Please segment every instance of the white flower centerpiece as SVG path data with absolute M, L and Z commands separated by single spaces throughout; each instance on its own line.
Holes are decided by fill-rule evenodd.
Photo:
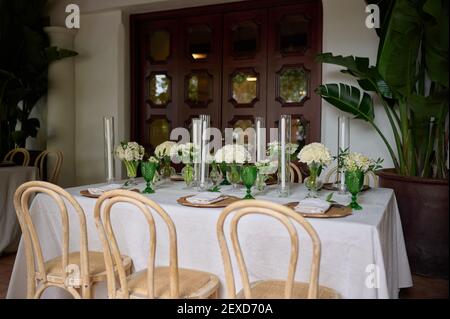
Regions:
M 251 161 L 251 155 L 245 147 L 244 145 L 238 144 L 227 144 L 217 151 L 214 157 L 215 163 L 223 163 L 223 165 L 226 165 L 226 177 L 228 182 L 232 184 L 234 188 L 236 188 L 241 179 L 240 178 L 240 173 L 239 169 L 243 164 Z
M 159 164 L 160 168 L 159 171 L 159 175 L 164 179 L 169 179 L 171 175 L 172 175 L 176 172 L 175 171 L 173 167 L 171 167 L 171 157 L 173 154 L 172 148 L 176 147 L 176 143 L 172 141 L 166 141 L 158 145 L 155 149 L 155 157 L 159 160 Z
M 137 170 L 139 163 L 143 158 L 145 152 L 144 147 L 135 142 L 130 142 L 126 143 L 121 141 L 121 144 L 116 148 L 115 153 L 117 158 L 123 162 L 126 168 L 127 172 L 128 180 L 125 184 L 125 186 L 136 185 L 135 178 L 137 174 Z
M 348 206 L 355 210 L 361 210 L 362 208 L 357 201 L 357 197 L 363 186 L 364 182 L 364 175 L 369 172 L 381 168 L 382 159 L 373 160 L 362 154 L 354 152 L 348 152 L 348 150 L 340 154 L 340 160 L 345 176 L 345 184 L 347 189 L 352 195 L 352 201 Z
M 309 169 L 310 175 L 305 179 L 304 184 L 309 190 L 307 197 L 317 197 L 317 191 L 322 187 L 322 183 L 319 179 L 322 169 L 331 163 L 332 159 L 329 149 L 320 143 L 312 143 L 307 145 L 298 153 L 298 157 L 299 161 L 307 164 Z
M 193 164 L 195 159 L 198 155 L 199 150 L 195 144 L 191 143 L 186 143 L 184 144 L 180 144 L 176 145 L 171 148 L 172 159 L 176 159 L 180 161 L 184 164 L 182 171 L 182 175 L 187 187 L 189 188 L 193 186 L 195 174 Z

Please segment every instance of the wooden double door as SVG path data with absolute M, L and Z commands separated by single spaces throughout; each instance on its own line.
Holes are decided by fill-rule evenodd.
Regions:
M 313 91 L 321 82 L 321 65 L 314 62 L 315 55 L 321 51 L 322 31 L 321 1 L 296 1 L 294 5 L 289 1 L 271 1 L 259 0 L 219 6 L 212 6 L 131 17 L 132 71 L 132 99 L 131 103 L 132 137 L 150 150 L 169 138 L 170 132 L 175 127 L 190 127 L 191 119 L 201 114 L 210 114 L 212 126 L 223 129 L 231 127 L 244 129 L 253 125 L 256 115 L 265 118 L 267 127 L 277 127 L 279 115 L 292 114 L 292 140 L 302 144 L 320 140 L 321 100 Z

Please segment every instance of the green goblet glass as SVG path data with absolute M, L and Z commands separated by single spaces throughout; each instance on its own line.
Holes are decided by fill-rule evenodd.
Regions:
M 255 184 L 257 177 L 257 173 L 258 171 L 256 166 L 252 165 L 244 165 L 241 170 L 241 178 L 245 187 L 247 188 L 247 192 L 245 197 L 242 199 L 254 199 L 254 198 L 251 193 L 251 189 L 254 184 Z
M 141 167 L 141 172 L 146 182 L 146 187 L 143 192 L 143 193 L 148 194 L 152 194 L 156 192 L 151 187 L 157 168 L 158 164 L 156 162 L 152 162 L 148 161 L 150 162 L 142 162 Z
M 219 164 L 220 169 L 223 177 L 223 181 L 222 181 L 221 185 L 230 185 L 230 183 L 227 178 L 227 163 L 225 162 L 223 162 Z
M 356 171 L 346 171 L 345 174 L 345 184 L 347 188 L 347 190 L 351 193 L 352 197 L 352 201 L 351 202 L 348 206 L 355 210 L 360 210 L 363 208 L 358 204 L 357 199 L 358 195 L 361 190 L 363 186 L 364 178 L 364 174 L 363 172 L 359 170 L 354 170 Z

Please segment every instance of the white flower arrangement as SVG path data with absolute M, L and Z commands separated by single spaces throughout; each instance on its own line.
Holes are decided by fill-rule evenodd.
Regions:
M 122 161 L 127 161 L 129 162 L 134 161 L 138 161 L 142 160 L 145 152 L 144 147 L 135 142 L 129 142 L 127 143 L 123 142 L 118 146 L 116 147 L 115 153 L 118 159 Z
M 273 174 L 277 171 L 278 167 L 278 162 L 276 161 L 272 161 L 268 159 L 264 160 L 262 160 L 255 163 L 255 165 L 257 168 L 259 173 L 263 175 L 268 175 Z
M 332 159 L 329 149 L 320 143 L 311 143 L 302 148 L 302 149 L 297 156 L 300 162 L 306 163 L 309 167 L 311 165 L 326 166 L 331 163 Z
M 383 160 L 379 158 L 376 161 L 368 158 L 368 157 L 359 153 L 353 152 L 346 152 L 341 155 L 342 161 L 342 165 L 345 171 L 360 171 L 366 173 L 369 171 L 373 171 L 379 168 L 381 168 L 381 164 Z
M 268 143 L 268 155 L 272 158 L 278 157 L 279 153 L 281 149 L 281 144 L 277 141 L 272 142 Z M 292 143 L 288 143 L 286 146 L 286 153 L 291 156 L 294 155 L 298 148 L 298 144 Z
M 237 144 L 229 144 L 224 146 L 216 152 L 214 158 L 216 163 L 222 163 L 224 162 L 228 164 L 236 163 L 237 164 L 243 164 L 251 161 L 251 156 L 247 149 L 243 145 Z
M 167 141 L 162 143 L 155 148 L 155 156 L 159 159 L 170 157 L 172 154 L 172 149 L 176 144 L 176 143 L 171 141 Z
M 191 143 L 187 143 L 183 144 L 180 144 L 176 145 L 171 148 L 171 155 L 172 159 L 177 159 L 181 161 L 182 163 L 187 164 L 191 164 L 195 161 L 194 160 L 198 154 L 198 149 L 195 144 Z

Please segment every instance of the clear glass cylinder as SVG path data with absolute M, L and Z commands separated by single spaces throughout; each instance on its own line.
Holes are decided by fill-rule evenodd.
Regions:
M 200 115 L 201 125 L 201 152 L 200 150 L 201 158 L 199 174 L 199 178 L 197 183 L 199 190 L 203 191 L 208 189 L 210 187 L 208 178 L 209 172 L 208 158 L 209 152 L 209 138 L 210 116 L 208 115 Z
M 193 160 L 194 164 L 193 169 L 194 167 L 194 180 L 192 186 L 197 186 L 200 174 L 201 152 L 201 124 L 202 122 L 200 118 L 193 118 L 192 121 L 192 130 L 191 134 L 192 138 L 192 142 L 195 146 L 196 150 L 197 150 L 195 158 Z
M 104 117 L 103 121 L 104 133 L 104 151 L 105 173 L 105 178 L 107 183 L 113 183 L 115 180 L 114 145 L 114 117 Z
M 341 154 L 346 151 L 349 151 L 350 145 L 350 118 L 347 116 L 338 116 L 338 148 L 337 152 L 338 156 L 338 168 L 336 174 L 337 174 L 336 179 L 336 185 L 339 190 L 339 194 L 343 194 L 347 193 L 345 181 L 345 175 L 342 167 L 344 163 L 341 163 Z
M 288 148 L 291 141 L 291 115 L 281 115 L 279 122 L 279 140 L 278 163 L 278 180 L 280 197 L 285 197 L 289 196 L 290 186 L 290 172 L 289 168 L 290 162 L 290 156 L 288 152 Z
M 256 117 L 255 120 L 256 142 L 256 161 L 258 162 L 265 159 L 266 157 L 266 137 L 265 122 L 263 117 Z

